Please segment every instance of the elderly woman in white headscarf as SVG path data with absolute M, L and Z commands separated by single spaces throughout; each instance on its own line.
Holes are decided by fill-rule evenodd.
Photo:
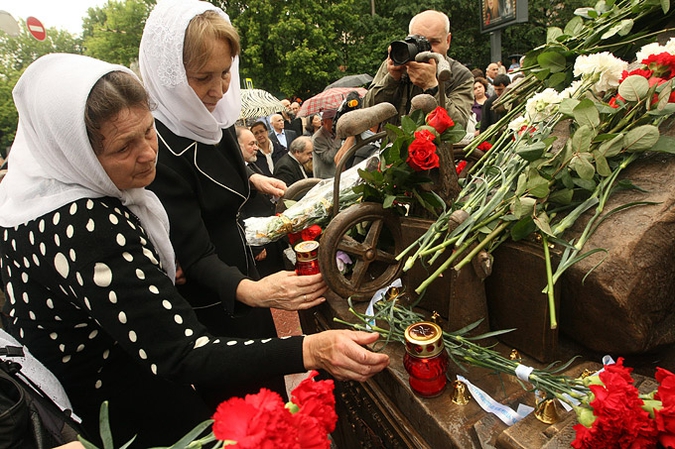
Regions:
M 255 173 L 245 167 L 237 142 L 233 126 L 240 113 L 240 96 L 238 66 L 239 36 L 223 11 L 207 2 L 192 0 L 163 0 L 158 3 L 147 20 L 140 47 L 139 62 L 142 77 L 152 100 L 157 106 L 153 112 L 159 137 L 159 156 L 156 180 L 148 187 L 157 194 L 167 210 L 171 224 L 171 240 L 188 281 L 178 289 L 193 306 L 200 320 L 214 335 L 261 338 L 277 336 L 269 307 L 291 310 L 307 309 L 325 301 L 323 294 L 327 288 L 320 274 L 309 276 L 298 276 L 292 271 L 282 271 L 258 280 L 255 264 L 238 220 L 238 214 L 252 187 L 272 195 L 280 196 L 286 188 L 282 181 Z M 217 402 L 228 396 L 255 392 L 262 385 L 253 382 L 234 386 L 222 392 L 205 391 L 205 397 Z M 285 395 L 284 379 L 278 378 L 275 384 L 268 382 L 263 385 Z
M 146 93 L 136 76 L 128 69 L 79 55 L 52 54 L 39 59 L 26 70 L 13 91 L 20 119 L 16 137 L 9 156 L 9 170 L 0 187 L 0 247 L 2 275 L 7 298 L 3 326 L 60 380 L 90 439 L 97 438 L 99 409 L 103 401 L 110 401 L 110 421 L 116 442 L 125 442 L 137 433 L 136 448 L 171 444 L 213 413 L 191 386 L 232 385 L 310 369 L 326 368 L 340 378 L 362 380 L 386 366 L 387 360 L 358 346 L 372 342 L 376 334 L 330 331 L 310 336 L 263 340 L 214 337 L 197 319 L 190 305 L 174 287 L 175 259 L 169 240 L 167 216 L 156 196 L 143 188 L 156 176 L 157 136 Z

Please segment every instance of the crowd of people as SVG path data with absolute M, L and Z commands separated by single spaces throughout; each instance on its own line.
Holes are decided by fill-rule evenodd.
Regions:
M 285 100 L 279 113 L 256 121 L 249 127 L 235 125 L 240 114 L 239 35 L 222 9 L 200 0 L 164 0 L 156 5 L 146 22 L 139 52 L 140 79 L 129 68 L 78 55 L 52 54 L 39 58 L 24 72 L 13 92 L 20 119 L 8 162 L 9 169 L 0 186 L 1 270 L 7 301 L 3 312 L 3 327 L 29 349 L 60 380 L 88 437 L 97 441 L 100 403 L 109 401 L 110 424 L 116 441 L 127 441 L 136 434 L 135 447 L 169 445 L 212 414 L 218 403 L 230 397 L 256 393 L 262 386 L 287 396 L 283 375 L 321 368 L 339 380 L 364 381 L 389 365 L 388 356 L 367 350 L 378 334 L 334 329 L 311 335 L 277 338 L 270 308 L 298 311 L 324 303 L 327 287 L 321 274 L 300 276 L 284 267 L 279 244 L 252 249 L 245 241 L 241 218 L 274 214 L 275 204 L 291 184 L 310 177 L 334 177 L 336 165 L 355 137 L 343 141 L 336 137 L 334 122 L 344 110 L 326 110 L 301 120 L 299 103 Z M 445 86 L 446 109 L 458 124 L 490 123 L 494 112 L 488 107 L 504 86 L 490 64 L 485 77 L 475 77 L 465 66 L 447 56 L 451 40 L 449 19 L 443 12 L 425 11 L 412 18 L 408 32 L 426 37 L 435 52 L 445 56 L 454 76 Z M 388 57 L 382 64 L 359 108 L 389 101 L 403 114 L 409 113 L 411 97 L 423 93 L 439 96 L 435 60 L 397 65 Z M 373 145 L 354 156 L 353 164 L 378 151 Z M 379 129 L 375 126 L 360 137 L 367 138 Z

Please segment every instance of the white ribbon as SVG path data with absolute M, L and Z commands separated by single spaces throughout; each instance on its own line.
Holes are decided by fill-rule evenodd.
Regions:
M 496 401 L 488 394 L 474 385 L 461 375 L 457 375 L 457 379 L 462 382 L 465 383 L 470 393 L 482 409 L 487 412 L 495 414 L 502 422 L 508 426 L 511 426 L 522 419 L 534 410 L 533 408 L 519 403 L 518 412 L 505 405 L 501 404 Z
M 515 370 L 515 373 L 518 378 L 523 381 L 529 381 L 529 377 L 532 372 L 534 368 L 522 364 L 518 364 Z
M 383 296 L 389 288 L 394 287 L 398 288 L 402 288 L 402 282 L 400 278 L 395 279 L 390 285 L 382 288 L 376 291 L 374 295 L 373 295 L 365 312 L 366 315 L 373 316 L 375 315 L 374 308 L 374 304 L 381 300 Z M 375 320 L 371 320 L 369 324 L 375 324 Z M 370 325 L 367 325 L 367 328 L 370 329 Z

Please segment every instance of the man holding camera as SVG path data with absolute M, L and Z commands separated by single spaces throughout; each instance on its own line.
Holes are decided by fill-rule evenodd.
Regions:
M 469 118 L 473 101 L 473 76 L 465 66 L 447 56 L 451 41 L 450 22 L 446 14 L 431 9 L 418 14 L 409 22 L 409 35 L 404 42 L 395 42 L 390 46 L 388 59 L 382 63 L 364 99 L 364 108 L 383 102 L 392 103 L 400 113 L 393 120 L 396 124 L 400 123 L 400 117 L 410 112 L 410 99 L 422 93 L 432 94 L 439 101 L 436 61 L 432 58 L 424 62 L 415 62 L 413 53 L 430 50 L 445 57 L 450 66 L 451 78 L 444 83 L 446 97 L 445 104 L 448 113 L 453 120 L 465 127 Z M 409 48 L 410 59 L 399 55 L 397 50 L 392 59 L 392 49 Z

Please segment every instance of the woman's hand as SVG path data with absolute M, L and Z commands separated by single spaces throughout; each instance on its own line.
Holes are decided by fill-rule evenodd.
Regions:
M 303 361 L 306 369 L 325 369 L 338 380 L 353 380 L 363 382 L 389 365 L 389 357 L 385 354 L 373 352 L 362 346 L 375 342 L 379 338 L 379 334 L 359 331 L 341 330 L 330 330 L 306 336 L 303 341 Z
M 280 271 L 257 281 L 245 279 L 239 283 L 236 293 L 239 301 L 253 307 L 276 308 L 286 310 L 304 310 L 315 306 L 325 301 L 323 295 L 328 288 L 323 279 L 321 274 L 299 276 L 293 271 Z
M 281 197 L 285 192 L 287 188 L 286 184 L 281 180 L 256 173 L 249 177 L 249 181 L 253 186 L 257 190 L 264 193 L 277 197 Z

